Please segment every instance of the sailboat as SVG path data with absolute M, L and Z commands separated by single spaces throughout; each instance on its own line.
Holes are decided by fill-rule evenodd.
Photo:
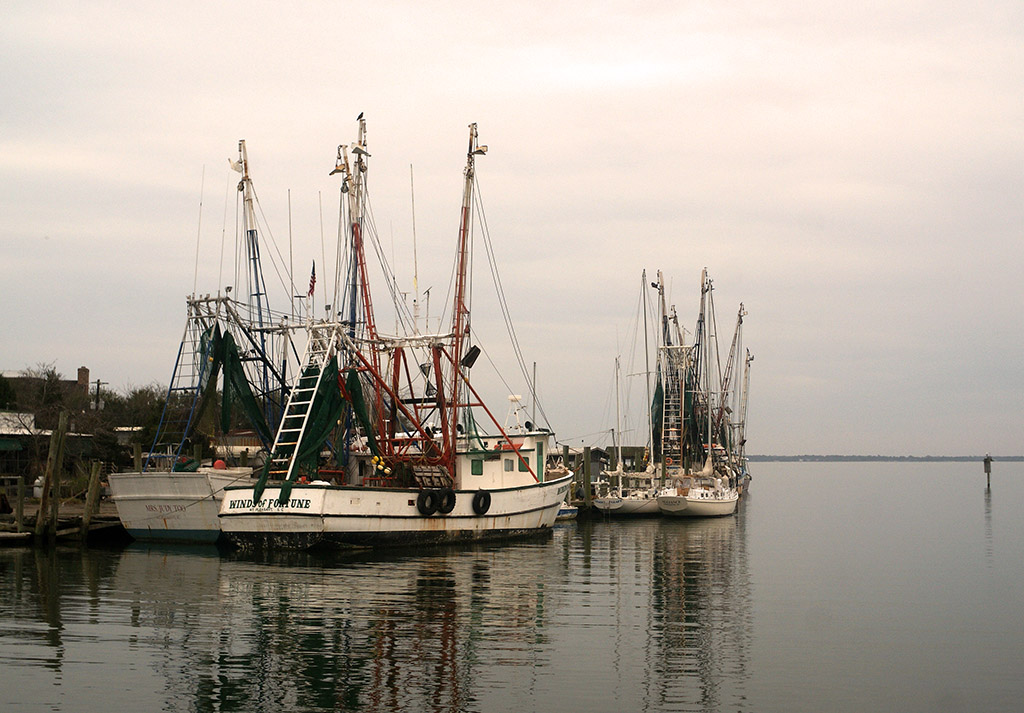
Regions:
M 618 430 L 615 445 L 617 453 L 615 470 L 607 473 L 611 486 L 609 492 L 593 499 L 593 506 L 604 515 L 623 516 L 656 515 L 660 513 L 656 499 L 659 490 L 654 482 L 655 468 L 649 464 L 644 471 L 636 472 L 625 472 L 623 465 L 621 438 L 622 428 L 621 424 L 619 396 L 620 362 L 617 356 L 615 362 L 616 412 Z
M 308 344 L 302 368 L 295 381 L 268 460 L 255 485 L 228 487 L 220 511 L 221 527 L 232 543 L 247 548 L 307 548 L 317 546 L 372 546 L 435 543 L 508 537 L 550 530 L 571 483 L 570 474 L 547 478 L 546 459 L 554 434 L 529 422 L 511 430 L 500 426 L 473 386 L 469 375 L 482 349 L 472 343 L 469 317 L 470 257 L 477 158 L 488 149 L 478 143 L 477 125 L 471 123 L 456 253 L 450 329 L 438 334 L 421 333 L 417 326 L 403 334 L 390 336 L 380 332 L 372 303 L 364 244 L 368 226 L 365 184 L 368 154 L 365 120 L 359 115 L 357 140 L 350 148 L 340 145 L 333 174 L 341 175 L 343 200 L 348 218 L 345 250 L 348 262 L 343 291 L 345 307 L 328 319 L 307 322 Z M 481 413 L 485 419 L 483 428 L 476 420 Z
M 238 417 L 249 425 L 262 447 L 253 447 L 254 459 L 259 450 L 268 451 L 288 391 L 288 364 L 295 361 L 288 315 L 271 311 L 261 265 L 259 232 L 256 224 L 255 197 L 244 139 L 239 142 L 239 159 L 230 164 L 243 175 L 238 187 L 243 209 L 239 240 L 244 242 L 244 282 L 234 294 L 245 294 L 243 300 L 232 297 L 231 286 L 213 296 L 194 294 L 186 298 L 186 323 L 158 428 L 140 471 L 110 474 L 109 486 L 121 523 L 134 539 L 155 541 L 216 542 L 220 537 L 219 509 L 225 486 L 248 481 L 254 469 L 248 466 L 231 466 L 221 458 L 205 465 L 194 456 L 217 431 L 226 434 Z
M 712 349 L 716 347 L 717 338 L 713 331 L 715 323 L 711 281 L 705 268 L 701 277 L 701 302 L 693 346 L 687 347 L 680 342 L 677 348 L 671 342 L 662 297 L 662 310 L 665 336 L 659 368 L 663 398 L 661 453 L 663 472 L 670 484 L 657 495 L 659 510 L 665 515 L 692 517 L 723 516 L 735 513 L 739 496 L 729 466 L 728 452 L 723 440 L 722 416 L 726 396 L 719 390 L 717 405 L 713 388 L 716 383 L 712 375 Z

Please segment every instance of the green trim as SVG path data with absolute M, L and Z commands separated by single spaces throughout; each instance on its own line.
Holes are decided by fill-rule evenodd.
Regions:
M 19 440 L 12 439 L 0 439 L 0 451 L 18 451 L 23 450 L 24 447 Z

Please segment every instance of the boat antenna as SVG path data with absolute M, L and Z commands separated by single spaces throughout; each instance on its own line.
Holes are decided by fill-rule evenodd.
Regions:
M 201 184 L 197 232 L 196 254 L 193 289 L 192 295 L 195 295 L 197 288 L 199 256 L 199 246 L 200 242 L 204 187 L 205 185 L 205 163 L 202 168 Z
M 327 263 L 326 261 L 324 228 L 322 202 L 322 192 L 318 191 L 318 200 L 320 224 L 321 250 L 322 254 L 322 265 L 324 270 L 326 270 Z M 324 294 L 324 302 L 327 303 L 327 294 L 326 279 L 322 287 Z
M 413 278 L 414 286 L 413 316 L 414 318 L 413 326 L 414 332 L 418 331 L 419 307 L 418 270 L 417 248 L 415 214 L 414 182 L 413 171 L 413 164 L 410 163 L 410 178 L 412 225 L 413 251 L 414 274 Z M 429 331 L 429 327 L 425 326 L 425 331 Z
M 294 320 L 295 312 L 295 289 L 293 259 L 293 243 L 292 220 L 291 195 L 290 187 L 287 192 L 288 206 L 288 235 L 289 257 L 289 264 L 288 271 L 289 275 L 290 291 L 291 316 Z

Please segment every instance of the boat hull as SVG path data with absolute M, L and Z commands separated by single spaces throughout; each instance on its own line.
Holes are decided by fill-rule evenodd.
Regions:
M 248 479 L 252 472 L 250 468 L 238 469 L 201 469 L 196 472 L 155 472 L 110 474 L 109 481 L 111 496 L 123 527 L 134 539 L 146 541 L 213 543 L 221 537 L 219 516 L 220 504 L 226 487 Z
M 603 514 L 613 516 L 635 516 L 656 515 L 660 513 L 657 500 L 653 497 L 645 498 L 636 498 L 613 496 L 608 496 L 593 500 L 594 507 Z
M 661 513 L 669 516 L 680 517 L 714 517 L 731 515 L 735 512 L 739 495 L 734 491 L 718 497 L 709 492 L 693 494 L 688 495 L 676 494 L 659 495 L 656 501 Z
M 221 505 L 220 516 L 221 529 L 231 543 L 245 549 L 306 549 L 325 546 L 349 546 L 378 547 L 445 543 L 518 537 L 549 530 L 553 525 L 570 485 L 571 476 L 552 481 L 514 488 L 489 490 L 489 507 L 480 515 L 473 509 L 478 490 L 456 490 L 454 506 L 448 514 L 422 514 L 417 505 L 420 490 L 305 484 L 293 486 L 287 504 L 278 503 L 280 487 L 267 487 L 259 503 L 253 502 L 253 488 L 229 488 Z
M 576 519 L 578 516 L 578 507 L 570 505 L 567 505 L 563 503 L 558 510 L 556 517 L 556 521 L 568 521 Z

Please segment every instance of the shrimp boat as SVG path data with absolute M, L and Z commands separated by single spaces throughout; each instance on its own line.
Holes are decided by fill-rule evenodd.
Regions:
M 469 296 L 476 157 L 486 154 L 473 123 L 470 130 L 452 293 L 450 330 L 437 334 L 421 333 L 416 321 L 399 336 L 381 333 L 371 299 L 365 241 L 374 241 L 365 185 L 368 156 L 365 121 L 360 114 L 357 141 L 350 147 L 340 145 L 333 174 L 341 176 L 343 210 L 348 220 L 342 247 L 346 264 L 338 268 L 334 304 L 344 305 L 332 318 L 307 322 L 308 344 L 302 368 L 295 381 L 268 460 L 254 485 L 228 486 L 220 510 L 221 529 L 234 545 L 255 549 L 403 545 L 501 538 L 544 532 L 552 527 L 570 485 L 571 475 L 548 477 L 545 462 L 554 434 L 527 421 L 522 428 L 507 429 L 498 423 L 471 383 L 470 372 L 482 349 L 470 342 Z M 392 295 L 399 295 L 393 272 L 382 265 Z M 383 264 L 385 251 L 374 251 Z M 399 314 L 404 302 L 394 299 Z
M 712 295 L 712 283 L 705 269 L 702 273 L 700 310 L 693 345 L 686 346 L 673 312 L 671 317 L 665 318 L 663 281 L 659 272 L 663 325 L 663 339 L 660 351 L 658 392 L 662 401 L 661 438 L 660 454 L 665 478 L 669 483 L 657 496 L 657 504 L 662 513 L 669 516 L 698 517 L 726 516 L 735 513 L 739 497 L 730 449 L 729 426 L 726 421 L 730 375 L 738 337 L 734 339 L 725 374 L 720 380 L 712 377 L 712 366 L 717 363 L 717 340 Z M 739 323 L 745 313 L 741 303 Z M 716 384 L 720 390 L 716 393 L 713 388 Z
M 217 542 L 221 537 L 219 514 L 225 486 L 249 481 L 253 467 L 229 464 L 230 456 L 203 464 L 202 453 L 218 437 L 240 421 L 254 433 L 253 458 L 268 451 L 288 393 L 288 365 L 297 363 L 289 315 L 271 312 L 261 266 L 259 233 L 256 222 L 255 199 L 244 140 L 239 142 L 239 160 L 230 164 L 242 173 L 238 192 L 243 205 L 239 239 L 244 245 L 244 286 L 238 285 L 235 295 L 249 293 L 242 299 L 232 298 L 230 286 L 221 294 L 188 296 L 186 324 L 158 428 L 140 471 L 109 475 L 109 486 L 121 523 L 132 537 L 139 540 L 181 542 Z

